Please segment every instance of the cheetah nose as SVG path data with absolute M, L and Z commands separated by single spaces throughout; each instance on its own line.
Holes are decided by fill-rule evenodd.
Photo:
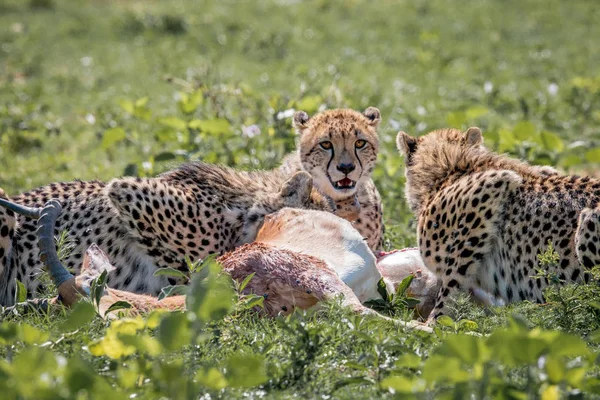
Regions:
M 356 169 L 354 164 L 340 164 L 336 166 L 337 170 L 347 175 Z

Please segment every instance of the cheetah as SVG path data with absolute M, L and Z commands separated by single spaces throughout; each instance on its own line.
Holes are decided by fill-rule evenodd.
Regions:
M 339 298 L 344 306 L 361 315 L 371 315 L 409 328 L 432 332 L 430 328 L 418 322 L 395 321 L 365 307 L 362 302 L 382 296 L 376 288 L 382 276 L 365 241 L 349 222 L 338 217 L 329 212 L 306 209 L 285 208 L 265 216 L 263 225 L 257 234 L 256 241 L 241 246 L 215 259 L 238 284 L 245 280 L 244 294 L 261 294 L 264 299 L 263 306 L 254 309 L 269 316 L 288 315 L 297 308 L 306 309 L 311 308 L 324 300 Z M 62 212 L 61 204 L 54 198 L 42 208 L 32 208 L 1 200 L 0 205 L 29 218 L 37 219 L 37 233 L 40 257 L 56 286 L 60 296 L 50 299 L 35 299 L 26 303 L 28 309 L 48 310 L 49 306 L 59 303 L 70 307 L 90 293 L 92 281 L 105 271 L 109 276 L 117 269 L 110 264 L 106 255 L 96 244 L 92 244 L 85 252 L 79 275 L 74 277 L 64 266 L 58 256 L 53 234 L 57 220 Z M 99 315 L 109 318 L 116 318 L 122 311 L 111 311 L 111 306 L 118 301 L 125 301 L 130 304 L 129 313 L 136 314 L 156 309 L 181 310 L 186 309 L 187 301 L 185 294 L 161 299 L 151 296 L 106 287 L 98 302 Z M 403 279 L 412 269 L 410 260 L 402 260 L 404 274 L 390 264 L 388 270 L 397 278 Z M 389 281 L 388 293 L 392 293 L 393 285 L 400 283 Z M 1 311 L 11 313 L 13 306 Z M 252 280 L 246 280 L 252 274 Z
M 193 259 L 201 259 L 212 253 L 220 254 L 254 240 L 265 216 L 284 207 L 293 207 L 333 211 L 331 201 L 314 189 L 310 175 L 301 171 L 291 177 L 279 171 L 261 171 L 247 172 L 198 162 L 186 164 L 154 178 L 120 178 L 106 183 L 98 181 L 54 183 L 11 198 L 13 202 L 32 207 L 40 207 L 51 199 L 57 199 L 62 205 L 63 211 L 58 219 L 55 232 L 67 231 L 74 248 L 64 262 L 69 269 L 77 272 L 87 248 L 95 242 L 106 254 L 116 269 L 107 282 L 114 288 L 137 293 L 158 294 L 163 287 L 177 282 L 172 278 L 154 275 L 158 268 L 167 267 L 186 270 L 186 255 Z M 31 295 L 42 287 L 38 274 L 42 265 L 36 243 L 36 223 L 2 208 L 0 212 L 0 305 L 12 305 L 18 279 L 23 283 Z M 8 198 L 2 191 L 0 197 Z
M 600 180 L 585 177 L 564 175 L 549 167 L 538 167 L 493 152 L 484 147 L 480 128 L 470 128 L 464 132 L 454 129 L 437 130 L 416 139 L 401 131 L 397 136 L 397 146 L 405 161 L 407 201 L 418 219 L 418 245 L 425 265 L 436 274 L 441 282 L 435 306 L 429 316 L 430 321 L 449 312 L 448 299 L 458 291 L 476 293 L 487 293 L 502 304 L 523 300 L 544 303 L 543 291 L 550 283 L 547 275 L 559 277 L 560 282 L 588 282 L 592 276 L 585 269 L 600 263 L 600 250 L 598 243 L 600 222 L 597 207 L 600 200 Z M 547 274 L 539 274 L 538 255 L 546 250 L 550 242 L 560 257 L 557 265 L 548 267 Z
M 382 204 L 379 192 L 370 176 L 376 162 L 379 145 L 377 130 L 381 119 L 379 109 L 369 106 L 363 113 L 349 109 L 327 110 L 310 118 L 305 111 L 297 111 L 293 118 L 293 125 L 300 137 L 297 151 L 290 154 L 284 158 L 280 170 L 289 174 L 304 170 L 313 176 L 315 187 L 324 194 L 334 200 L 336 207 L 336 215 L 352 222 L 354 227 L 365 237 L 370 249 L 374 252 L 382 249 L 384 229 L 382 218 Z

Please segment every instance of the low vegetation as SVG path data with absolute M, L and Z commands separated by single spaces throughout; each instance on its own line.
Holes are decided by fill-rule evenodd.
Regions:
M 593 1 L 477 1 L 408 0 L 400 2 L 267 0 L 258 2 L 125 1 L 5 0 L 0 5 L 0 186 L 11 194 L 56 180 L 107 179 L 122 175 L 152 176 L 184 161 L 197 159 L 249 169 L 274 167 L 295 144 L 290 115 L 299 108 L 311 114 L 325 108 L 377 106 L 383 113 L 381 156 L 374 177 L 385 203 L 386 249 L 415 246 L 415 221 L 403 199 L 403 162 L 395 149 L 394 138 L 399 128 L 415 135 L 440 127 L 481 126 L 486 145 L 537 164 L 549 164 L 570 172 L 593 173 L 600 160 L 600 54 L 597 50 L 600 10 Z M 49 313 L 4 312 L 0 328 L 0 390 L 5 398 L 38 399 L 53 398 L 331 398 L 591 398 L 600 395 L 599 347 L 600 329 L 600 287 L 596 284 L 549 289 L 545 305 L 526 303 L 487 311 L 459 297 L 454 304 L 454 319 L 441 318 L 433 334 L 408 331 L 395 324 L 354 316 L 334 302 L 315 312 L 297 313 L 288 318 L 263 319 L 248 310 L 258 299 L 238 297 L 210 259 L 194 274 L 187 312 L 151 315 L 108 322 L 98 316 L 93 299 L 70 310 L 56 309 Z M 402 294 L 374 306 L 398 318 L 408 318 L 411 299 Z M 539 262 L 553 262 L 551 248 Z

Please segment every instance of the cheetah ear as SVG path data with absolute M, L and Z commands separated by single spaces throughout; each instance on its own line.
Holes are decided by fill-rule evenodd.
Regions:
M 310 118 L 306 112 L 302 111 L 298 111 L 294 114 L 293 119 L 293 126 L 295 129 L 297 133 L 301 135 L 308 126 L 308 121 L 309 123 Z
M 369 121 L 369 125 L 374 126 L 376 129 L 379 125 L 381 120 L 380 110 L 374 107 L 368 107 L 363 113 L 363 114 Z
M 311 175 L 304 171 L 300 171 L 295 174 L 288 180 L 284 183 L 280 191 L 280 196 L 284 198 L 289 199 L 291 204 L 306 204 L 310 199 L 313 186 L 313 179 Z
M 413 137 L 402 131 L 400 131 L 397 135 L 396 141 L 398 150 L 400 154 L 404 156 L 408 159 L 415 152 L 417 148 L 417 139 Z
M 466 131 L 464 135 L 466 144 L 470 146 L 474 146 L 477 145 L 482 144 L 483 140 L 482 133 L 479 127 L 471 127 Z

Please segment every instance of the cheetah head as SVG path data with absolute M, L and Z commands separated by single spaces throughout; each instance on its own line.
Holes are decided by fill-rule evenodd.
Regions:
M 355 195 L 358 186 L 369 179 L 377 158 L 379 144 L 377 130 L 381 119 L 379 110 L 373 107 L 369 107 L 362 113 L 348 109 L 328 110 L 310 118 L 306 112 L 298 111 L 294 116 L 294 126 L 300 137 L 299 151 L 303 169 L 311 174 L 318 189 L 335 200 L 345 199 Z
M 416 138 L 409 135 L 402 131 L 398 133 L 396 141 L 399 152 L 404 156 L 405 162 L 406 186 L 405 193 L 409 204 L 414 213 L 418 213 L 426 200 L 433 196 L 441 183 L 452 175 L 468 169 L 470 163 L 480 155 L 487 151 L 483 146 L 483 138 L 480 128 L 473 127 L 464 132 L 456 129 L 443 129 L 434 131 L 424 136 Z

